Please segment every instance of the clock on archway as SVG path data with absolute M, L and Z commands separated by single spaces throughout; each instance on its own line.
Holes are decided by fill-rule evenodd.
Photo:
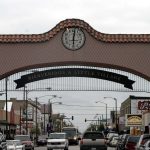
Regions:
M 85 35 L 83 31 L 79 28 L 75 28 L 76 27 L 72 28 L 67 28 L 64 32 L 62 36 L 62 42 L 65 47 L 70 50 L 73 50 L 74 51 L 79 49 L 84 45 L 85 41 Z

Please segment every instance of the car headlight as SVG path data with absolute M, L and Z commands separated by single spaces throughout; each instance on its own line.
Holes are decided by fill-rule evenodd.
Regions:
M 16 148 L 16 150 L 22 150 L 22 148 Z
M 78 138 L 75 136 L 74 139 L 75 140 Z
M 15 150 L 15 148 L 7 148 L 7 150 Z

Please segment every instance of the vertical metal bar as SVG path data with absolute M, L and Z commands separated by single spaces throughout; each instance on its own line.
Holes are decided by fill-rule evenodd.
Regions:
M 25 89 L 26 87 L 24 85 L 23 94 L 23 99 L 25 102 Z
M 21 121 L 22 117 L 21 114 L 22 116 L 22 110 L 20 106 L 20 136 L 21 134 L 21 123 L 22 119 Z
M 102 115 L 102 119 L 101 119 L 103 123 L 103 113 Z
M 101 126 L 101 115 L 100 117 L 99 123 Z
M 44 135 L 45 133 L 45 103 L 44 105 Z
M 27 93 L 28 95 L 27 90 L 25 90 L 26 96 L 26 134 L 28 134 L 28 113 L 27 115 L 28 111 L 28 104 Z
M 38 133 L 37 134 L 38 130 L 37 119 L 37 109 L 38 105 L 37 104 L 37 99 L 39 98 L 36 98 L 36 143 L 37 145 Z
M 52 105 L 49 99 L 49 122 L 51 122 L 52 114 Z
M 107 103 L 106 105 L 106 129 L 107 127 Z
M 118 129 L 117 120 L 117 100 L 118 99 L 114 98 L 116 107 L 116 118 L 115 123 L 116 121 L 116 130 L 118 131 L 117 127 Z
M 8 93 L 8 84 L 7 80 L 8 82 L 8 77 L 6 77 L 5 80 L 5 88 L 6 92 L 5 90 L 6 94 L 6 138 L 8 138 L 8 106 L 7 105 L 8 99 L 7 95 L 8 97 L 7 93 L 8 95 L 7 91 Z
M 63 126 L 63 116 L 61 119 L 61 128 L 60 132 L 62 132 Z

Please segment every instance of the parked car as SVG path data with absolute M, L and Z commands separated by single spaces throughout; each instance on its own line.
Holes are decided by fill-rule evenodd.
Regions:
M 129 134 L 123 134 L 121 137 L 121 138 L 118 142 L 116 149 L 119 150 L 125 150 L 125 145 L 127 140 L 129 136 Z
M 118 133 L 113 132 L 109 132 L 111 133 L 108 133 L 106 139 L 106 143 L 109 144 L 111 137 L 115 136 L 119 136 Z
M 43 146 L 47 145 L 47 141 L 46 137 L 40 136 L 39 138 L 38 136 L 37 145 L 38 146 Z
M 142 134 L 140 137 L 140 138 L 137 144 L 136 145 L 136 150 L 141 150 L 141 149 L 148 140 L 150 140 L 150 134 Z
M 105 139 L 104 134 L 100 132 L 95 132 L 97 131 L 93 132 L 88 131 L 84 133 L 82 138 L 80 142 L 80 150 L 95 150 L 99 149 L 103 150 L 107 150 L 106 140 Z
M 6 150 L 7 149 L 6 140 L 5 136 L 1 133 L 0 134 L 0 150 Z
M 117 136 L 112 136 L 109 143 L 107 144 L 111 147 L 116 147 L 118 142 L 119 137 Z
M 144 145 L 140 147 L 140 150 L 150 150 L 150 140 L 148 140 Z
M 125 145 L 125 150 L 136 150 L 136 145 L 140 138 L 140 136 L 134 136 L 130 135 L 127 140 L 126 144 Z
M 69 144 L 68 140 L 66 136 L 66 133 L 60 132 L 62 133 L 51 133 L 48 138 L 47 141 L 47 150 L 57 149 L 61 149 L 68 150 Z
M 14 138 L 14 140 L 21 140 L 21 143 L 25 145 L 25 149 L 35 150 L 34 149 L 34 145 L 30 138 L 30 135 L 16 135 Z
M 22 144 L 20 140 L 8 140 L 6 141 L 7 145 L 7 150 L 25 150 L 25 145 Z

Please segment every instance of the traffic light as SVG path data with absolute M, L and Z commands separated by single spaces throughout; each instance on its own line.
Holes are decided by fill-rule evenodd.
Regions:
M 85 117 L 85 123 L 87 121 Z
M 72 116 L 72 120 L 74 120 L 74 116 Z

